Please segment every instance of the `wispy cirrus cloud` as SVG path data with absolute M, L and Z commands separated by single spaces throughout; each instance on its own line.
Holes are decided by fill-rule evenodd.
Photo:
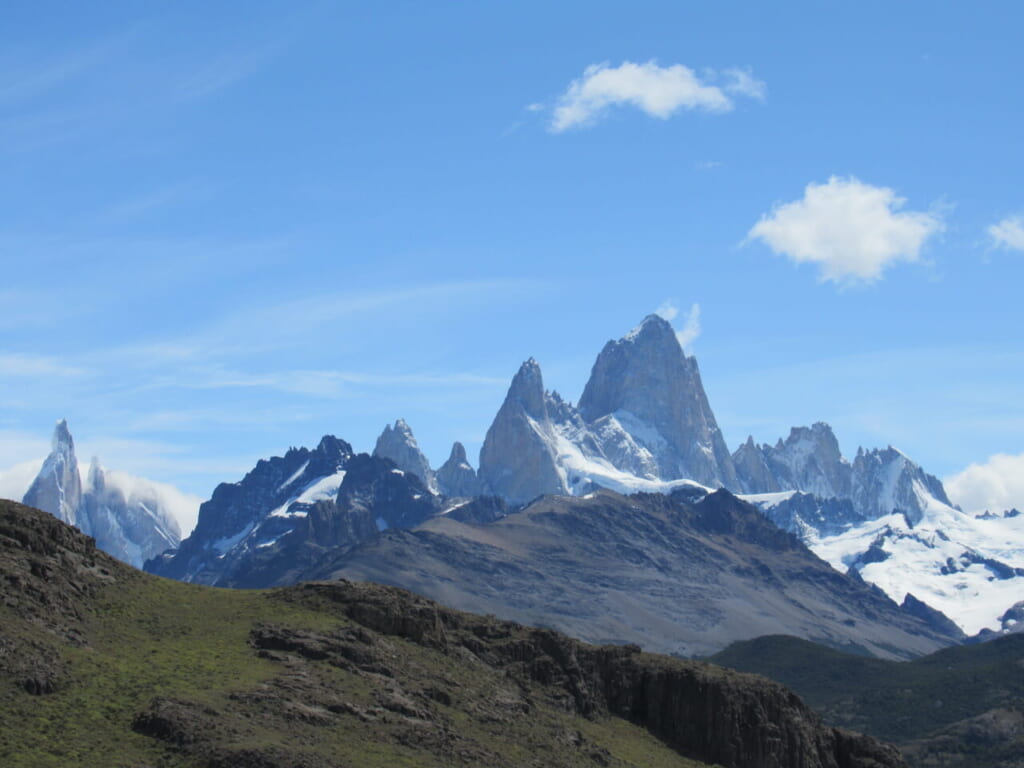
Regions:
M 554 134 L 593 124 L 614 107 L 633 106 L 651 117 L 666 119 L 681 110 L 723 113 L 734 108 L 733 95 L 764 100 L 766 85 L 755 78 L 749 70 L 729 69 L 721 74 L 708 70 L 703 77 L 690 68 L 680 64 L 662 67 L 652 60 L 642 64 L 626 61 L 614 68 L 606 62 L 586 67 L 582 77 L 572 81 L 555 106 L 549 128 Z
M 0 379 L 7 377 L 30 377 L 43 376 L 76 377 L 84 375 L 87 371 L 80 367 L 67 365 L 52 357 L 18 354 L 6 354 L 0 353 Z
M 833 176 L 824 184 L 809 183 L 801 199 L 777 205 L 751 228 L 746 240 L 759 240 L 797 264 L 810 263 L 818 265 L 820 280 L 836 282 L 869 282 L 879 279 L 886 268 L 899 261 L 917 261 L 925 243 L 945 227 L 938 213 L 901 210 L 906 202 L 893 189 L 866 184 L 853 177 L 843 178 Z
M 698 303 L 694 303 L 687 314 L 682 329 L 676 331 L 676 335 L 680 344 L 684 349 L 688 349 L 700 335 L 702 331 L 700 320 L 701 308 Z M 671 323 L 679 316 L 679 310 L 675 302 L 667 300 L 658 307 L 655 313 Z
M 331 292 L 291 299 L 272 304 L 239 308 L 210 323 L 194 333 L 175 338 L 125 346 L 104 352 L 106 356 L 148 364 L 160 364 L 172 359 L 181 362 L 244 357 L 301 343 L 320 343 L 314 333 L 333 328 L 346 329 L 355 318 L 376 318 L 389 311 L 392 319 L 411 314 L 421 317 L 431 313 L 449 314 L 454 301 L 466 308 L 475 302 L 512 301 L 546 291 L 551 286 L 542 280 L 515 278 L 437 282 L 374 290 Z

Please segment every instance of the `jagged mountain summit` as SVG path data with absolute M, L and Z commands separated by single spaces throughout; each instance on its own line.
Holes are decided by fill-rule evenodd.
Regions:
M 622 339 L 608 342 L 598 357 L 577 409 L 556 393 L 545 390 L 539 364 L 531 358 L 521 366 L 485 439 L 480 456 L 480 482 L 485 489 L 514 503 L 524 503 L 544 494 L 582 495 L 599 486 L 623 492 L 669 490 L 684 484 L 712 487 L 737 487 L 735 469 L 704 392 L 695 358 L 686 357 L 669 322 L 653 314 Z
M 23 503 L 49 512 L 59 519 L 71 525 L 78 526 L 78 516 L 82 498 L 82 484 L 73 440 L 65 419 L 57 422 L 51 441 L 51 450 L 39 472 L 24 496 Z
M 453 445 L 449 458 L 436 472 L 436 478 L 440 492 L 446 496 L 453 497 L 471 497 L 480 493 L 480 484 L 476 472 L 468 461 L 465 448 L 461 442 L 456 441 Z
M 49 455 L 23 498 L 23 503 L 43 510 L 95 538 L 99 548 L 117 558 L 139 568 L 146 560 L 180 543 L 180 531 L 177 522 L 171 513 L 166 491 L 157 485 L 141 479 L 108 472 L 93 458 L 84 484 L 82 480 L 71 434 L 66 421 L 61 419 L 55 427 Z
M 579 402 L 579 412 L 594 432 L 601 434 L 608 428 L 628 434 L 642 451 L 650 456 L 657 480 L 690 479 L 710 487 L 737 487 L 737 481 L 731 458 L 706 396 L 695 358 L 686 356 L 670 323 L 657 315 L 648 315 L 640 325 L 620 340 L 608 342 L 598 356 Z M 617 463 L 620 468 L 626 469 L 621 459 Z
M 973 634 L 985 629 L 1008 630 L 1012 627 L 1002 617 L 1024 590 L 1024 520 L 1016 516 L 985 515 L 977 519 L 952 506 L 941 482 L 895 448 L 869 450 L 859 449 L 853 463 L 841 456 L 835 435 L 827 424 L 817 423 L 810 427 L 793 428 L 785 441 L 757 446 L 750 438 L 733 456 L 745 497 L 756 504 L 779 526 L 798 535 L 812 550 L 839 570 L 850 570 L 881 588 L 895 600 L 902 601 L 909 595 L 953 618 L 966 633 Z
M 418 473 L 399 468 L 389 457 L 354 453 L 349 443 L 327 434 L 314 449 L 292 448 L 283 456 L 262 460 L 239 482 L 219 484 L 210 500 L 201 504 L 197 528 L 177 547 L 145 563 L 146 571 L 179 580 L 219 586 L 257 587 L 292 583 L 331 549 L 353 546 L 391 528 L 410 528 L 439 513 L 486 522 L 505 513 L 505 506 L 497 499 L 473 498 L 452 503 L 429 489 Z
M 393 426 L 387 424 L 377 440 L 373 455 L 391 460 L 399 469 L 416 475 L 431 492 L 438 493 L 438 485 L 434 474 L 427 459 L 421 451 L 410 427 L 403 419 L 398 419 Z

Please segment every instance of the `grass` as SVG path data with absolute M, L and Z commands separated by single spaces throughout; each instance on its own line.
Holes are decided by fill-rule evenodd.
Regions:
M 217 745 L 225 748 L 276 749 L 328 759 L 330 764 L 366 766 L 445 766 L 455 764 L 527 766 L 594 766 L 594 754 L 606 756 L 608 765 L 659 768 L 693 768 L 699 764 L 679 756 L 641 728 L 615 718 L 592 722 L 559 710 L 553 694 L 538 687 L 525 694 L 530 700 L 529 716 L 483 717 L 513 683 L 492 668 L 484 669 L 402 639 L 389 637 L 380 641 L 396 679 L 347 671 L 323 662 L 308 662 L 301 672 L 358 707 L 372 708 L 392 686 L 415 692 L 444 680 L 454 693 L 450 704 L 432 704 L 441 727 L 416 730 L 399 718 L 383 718 L 367 723 L 346 715 L 329 717 L 327 724 L 284 718 L 278 704 L 244 704 L 245 694 L 270 690 L 287 670 L 281 662 L 260 658 L 248 642 L 251 628 L 260 622 L 325 633 L 351 625 L 342 617 L 298 603 L 273 598 L 270 592 L 214 589 L 133 574 L 103 589 L 89 606 L 81 626 L 89 644 L 79 647 L 58 641 L 35 624 L 0 606 L 0 635 L 47 644 L 62 659 L 66 670 L 58 691 L 44 696 L 30 696 L 12 679 L 0 679 L 0 763 L 7 768 L 173 767 L 199 765 L 195 756 L 133 731 L 132 722 L 158 697 L 189 702 L 217 713 L 209 716 Z M 437 739 L 449 738 L 448 746 L 420 742 L 436 730 Z M 583 747 L 572 744 L 563 735 L 579 732 Z

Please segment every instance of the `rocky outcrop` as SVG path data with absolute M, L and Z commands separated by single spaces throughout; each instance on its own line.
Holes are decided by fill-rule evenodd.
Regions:
M 708 665 L 643 654 L 637 646 L 589 646 L 546 629 L 532 629 L 452 611 L 408 592 L 371 585 L 320 582 L 304 584 L 285 591 L 281 597 L 339 613 L 375 632 L 398 637 L 455 656 L 468 651 L 478 663 L 504 670 L 507 677 L 562 690 L 564 706 L 592 720 L 617 715 L 643 727 L 686 757 L 735 768 L 879 768 L 904 765 L 897 751 L 859 734 L 827 727 L 795 695 L 776 683 Z M 303 637 L 291 641 L 277 637 L 271 641 L 276 646 L 314 648 L 313 653 L 331 653 L 329 641 Z M 347 657 L 344 644 L 337 652 Z
M 469 497 L 479 494 L 480 484 L 476 472 L 468 461 L 465 449 L 461 442 L 456 441 L 453 445 L 449 458 L 436 472 L 436 477 L 438 488 L 443 495 L 451 497 Z
M 373 455 L 391 460 L 399 469 L 417 475 L 431 492 L 437 492 L 438 486 L 428 461 L 421 451 L 410 427 L 403 419 L 398 419 L 393 426 L 387 424 L 377 440 Z

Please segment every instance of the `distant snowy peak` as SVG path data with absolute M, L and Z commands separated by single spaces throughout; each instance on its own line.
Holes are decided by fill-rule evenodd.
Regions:
M 426 458 L 421 451 L 410 427 L 403 419 L 398 419 L 393 426 L 387 424 L 377 440 L 373 455 L 391 460 L 402 470 L 417 475 L 432 493 L 438 493 L 438 484 Z
M 756 446 L 751 438 L 733 454 L 733 462 L 737 470 L 738 488 L 746 494 L 761 494 L 790 490 L 810 494 L 822 498 L 849 499 L 857 513 L 864 518 L 874 518 L 896 511 L 907 515 L 911 522 L 919 519 L 932 501 L 951 506 L 940 480 L 925 472 L 905 455 L 892 447 L 867 451 L 860 449 L 852 464 L 841 455 L 838 443 L 830 426 L 821 421 L 809 427 L 794 427 L 787 438 L 773 445 Z
M 82 485 L 73 441 L 66 420 L 62 419 L 56 423 L 51 442 L 51 451 L 45 460 L 40 471 L 23 498 L 23 503 L 48 512 L 64 522 L 79 526 L 78 514 L 82 498 Z
M 66 421 L 62 420 L 56 424 L 52 442 L 52 450 L 23 499 L 23 503 L 44 510 L 77 527 L 84 533 L 94 537 L 99 548 L 127 563 L 140 568 L 147 559 L 179 544 L 180 531 L 171 510 L 173 504 L 181 494 L 165 486 L 121 473 L 108 473 L 95 458 L 92 462 L 83 486 L 72 437 Z
M 632 437 L 635 443 L 651 455 L 659 479 L 670 480 L 687 478 L 712 487 L 738 487 L 735 469 L 702 385 L 696 359 L 685 355 L 671 325 L 658 315 L 648 315 L 639 326 L 618 341 L 609 341 L 598 356 L 579 402 L 579 412 L 588 425 L 615 415 L 619 426 Z
M 435 478 L 440 492 L 449 497 L 468 497 L 477 495 L 480 491 L 477 473 L 469 463 L 464 446 L 461 442 L 456 441 L 453 445 L 449 458 L 435 473 Z
M 541 494 L 568 494 L 568 488 L 557 461 L 557 438 L 547 406 L 550 398 L 557 411 L 557 404 L 545 391 L 539 365 L 532 358 L 523 363 L 513 379 L 505 399 L 487 433 L 480 452 L 479 477 L 484 491 L 504 498 L 514 503 L 526 503 Z
M 506 397 L 487 434 L 481 451 L 479 476 L 484 490 L 518 504 L 545 494 L 581 495 L 599 486 L 623 492 L 670 490 L 682 484 L 706 487 L 737 487 L 733 464 L 702 387 L 695 359 L 685 356 L 669 323 L 653 314 L 622 339 L 608 342 L 596 361 L 578 408 L 545 388 L 539 364 L 532 358 L 523 363 L 513 379 Z
M 314 450 L 292 447 L 284 455 L 260 460 L 239 482 L 218 484 L 210 498 L 200 506 L 197 525 L 176 551 L 146 563 L 147 570 L 176 579 L 211 583 L 220 569 L 220 560 L 244 541 L 254 546 L 270 543 L 295 529 L 318 503 L 334 500 L 344 479 L 347 466 L 354 454 L 350 443 L 330 435 L 325 435 Z

